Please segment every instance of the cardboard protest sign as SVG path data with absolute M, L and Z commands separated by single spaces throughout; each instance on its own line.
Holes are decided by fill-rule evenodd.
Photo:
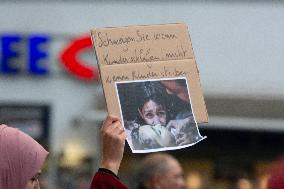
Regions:
M 199 78 L 199 75 L 186 24 L 166 24 L 164 25 L 156 25 L 134 26 L 111 28 L 92 29 L 92 38 L 96 53 L 102 82 L 107 105 L 108 113 L 114 115 L 121 117 L 125 128 L 128 133 L 127 140 L 133 152 L 147 152 L 181 148 L 192 145 L 204 138 L 200 134 L 196 123 L 208 122 L 207 110 L 204 101 Z

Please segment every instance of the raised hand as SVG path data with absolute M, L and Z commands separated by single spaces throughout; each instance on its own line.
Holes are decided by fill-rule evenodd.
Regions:
M 118 117 L 113 116 L 109 115 L 103 123 L 101 129 L 101 141 L 102 155 L 100 167 L 105 168 L 110 170 L 117 175 L 121 161 L 122 161 L 125 143 L 126 135 L 125 131 Z

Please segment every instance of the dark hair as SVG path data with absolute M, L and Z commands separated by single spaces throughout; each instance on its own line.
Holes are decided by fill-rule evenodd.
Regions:
M 145 122 L 141 118 L 137 113 L 138 109 L 140 109 L 141 110 L 145 103 L 151 100 L 152 100 L 163 107 L 167 113 L 170 111 L 170 103 L 169 96 L 165 88 L 160 82 L 161 81 L 145 81 L 145 82 L 123 83 L 117 84 L 118 88 L 119 96 L 123 113 L 125 118 L 129 120 L 136 120 L 138 124 L 139 123 L 142 124 Z
M 190 104 L 185 102 L 180 99 L 175 95 L 170 95 L 168 94 L 165 86 L 159 81 L 146 81 L 142 82 L 122 83 L 117 84 L 117 86 L 121 107 L 123 116 L 125 120 L 135 120 L 136 123 L 140 124 L 144 124 L 144 121 L 139 115 L 137 111 L 139 107 L 140 111 L 145 103 L 151 100 L 162 106 L 165 110 L 167 115 L 167 122 L 172 119 L 183 119 L 184 117 L 188 117 L 188 115 L 180 115 L 182 114 L 177 115 L 177 113 L 184 112 L 191 113 L 191 108 Z M 177 79 L 176 81 L 180 86 L 186 87 L 186 81 L 183 79 Z
M 167 122 L 169 119 L 170 105 L 169 96 L 164 86 L 158 81 L 145 81 L 147 82 L 136 83 L 138 84 L 137 87 L 138 91 L 142 91 L 138 93 L 137 97 L 138 102 L 137 104 L 139 109 L 142 110 L 143 107 L 145 103 L 149 102 L 151 100 L 158 104 L 159 105 L 166 111 L 167 117 Z M 140 116 L 137 118 L 137 122 L 142 124 L 144 122 Z

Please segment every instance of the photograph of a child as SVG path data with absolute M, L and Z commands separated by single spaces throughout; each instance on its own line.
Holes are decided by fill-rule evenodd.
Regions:
M 153 80 L 142 81 L 116 82 L 116 87 L 119 100 L 123 123 L 127 133 L 127 140 L 132 150 L 138 152 L 161 151 L 163 150 L 176 149 L 193 145 L 203 139 L 199 132 L 191 107 L 190 98 L 186 78 L 177 78 L 173 79 Z

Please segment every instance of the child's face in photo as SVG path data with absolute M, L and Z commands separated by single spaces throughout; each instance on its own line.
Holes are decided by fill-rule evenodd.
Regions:
M 146 124 L 151 125 L 155 125 L 160 124 L 164 126 L 166 125 L 166 112 L 162 105 L 158 104 L 152 100 L 149 100 L 149 101 L 145 103 L 141 110 L 139 110 L 140 115 L 145 122 Z

